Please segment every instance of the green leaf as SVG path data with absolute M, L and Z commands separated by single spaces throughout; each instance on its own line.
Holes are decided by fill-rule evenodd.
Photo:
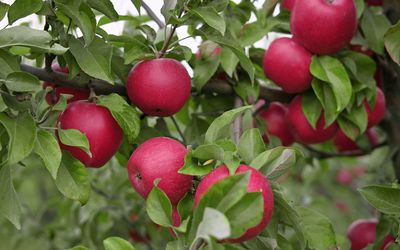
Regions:
M 17 0 L 9 7 L 8 12 L 8 20 L 10 25 L 14 23 L 17 20 L 24 17 L 37 12 L 42 9 L 43 1 L 41 0 Z
M 311 126 L 315 129 L 318 121 L 321 115 L 322 109 L 321 103 L 320 102 L 313 92 L 309 91 L 302 95 L 301 100 L 302 110 L 307 120 Z
M 83 205 L 87 203 L 90 193 L 90 182 L 87 169 L 82 163 L 71 156 L 68 152 L 64 152 L 62 158 L 62 162 L 59 168 L 57 176 L 55 183 L 59 191 L 65 196 L 70 199 L 77 200 Z
M 165 193 L 156 186 L 155 185 L 149 194 L 146 201 L 146 209 L 147 213 L 152 221 L 157 224 L 166 227 L 171 227 L 172 225 L 172 206 L 170 201 Z
M 7 163 L 10 165 L 17 163 L 22 160 L 26 157 L 32 152 L 36 138 L 37 133 L 35 123 L 31 115 L 27 113 L 23 113 L 19 114 L 16 118 L 11 118 L 4 113 L 0 113 L 0 122 L 5 128 L 9 136 L 8 153 Z
M 104 246 L 105 250 L 135 250 L 135 247 L 132 246 L 131 243 L 124 239 L 119 237 L 109 237 L 103 241 Z
M 35 76 L 29 73 L 23 72 L 13 72 L 9 74 L 5 80 L 5 84 L 10 91 L 23 92 L 32 92 L 40 90 L 42 87 L 40 82 L 38 78 Z
M 370 81 L 374 82 L 375 80 L 373 78 L 376 71 L 376 64 L 374 60 L 370 57 L 364 54 L 352 51 L 341 52 L 341 60 L 346 68 L 347 68 L 352 78 L 355 79 L 361 83 L 365 84 L 370 87 Z
M 54 136 L 50 132 L 43 130 L 38 130 L 37 136 L 33 150 L 37 154 L 41 157 L 43 161 L 45 166 L 48 170 L 53 178 L 56 179 L 59 166 L 60 166 L 62 157 L 61 151 L 58 143 Z
M 278 147 L 265 151 L 257 156 L 250 164 L 253 168 L 257 169 L 263 173 L 267 178 L 272 180 L 276 179 L 280 176 L 287 172 L 289 168 L 295 165 L 296 161 L 296 154 L 298 154 L 296 150 L 292 148 L 282 147 Z
M 360 135 L 360 131 L 358 127 L 358 126 L 348 119 L 343 115 L 338 117 L 337 121 L 341 130 L 343 131 L 345 135 L 354 141 L 356 141 L 357 137 Z
M 52 41 L 52 37 L 48 32 L 40 30 L 32 29 L 28 27 L 24 26 L 18 26 L 9 28 L 0 30 L 0 48 L 4 48 L 14 46 L 18 46 L 29 47 L 34 49 L 40 52 L 45 52 L 52 53 L 58 55 L 64 54 L 68 49 L 63 47 L 58 44 L 50 45 Z
M 174 10 L 176 6 L 177 2 L 177 0 L 163 0 L 164 3 L 161 9 L 161 12 L 165 19 L 165 23 L 168 24 L 169 20 L 170 19 L 172 10 Z
M 400 188 L 396 187 L 392 187 L 380 185 L 371 185 L 359 189 L 359 191 L 364 198 L 374 207 L 379 211 L 385 214 L 400 216 Z
M 118 20 L 119 16 L 115 9 L 114 8 L 113 3 L 109 0 L 87 0 L 88 5 L 94 9 L 95 9 L 102 13 L 111 19 L 111 20 L 116 21 Z
M 205 135 L 205 143 L 210 143 L 223 138 L 230 137 L 226 135 L 228 131 L 229 133 L 229 128 L 234 119 L 240 115 L 245 111 L 251 109 L 252 107 L 250 104 L 249 106 L 245 106 L 241 107 L 225 112 L 214 120 L 208 129 Z
M 11 55 L 10 53 L 4 50 L 0 49 L 0 79 L 6 79 L 7 76 L 11 73 L 15 71 L 19 71 L 20 70 L 20 66 L 18 61 L 18 57 L 16 56 Z
M 67 16 L 72 19 L 72 20 L 79 28 L 82 32 L 86 45 L 88 45 L 92 42 L 95 37 L 96 23 L 95 15 L 94 14 L 88 5 L 81 0 L 54 0 L 55 3 L 59 10 L 63 12 Z
M 197 229 L 196 238 L 193 242 L 192 247 L 196 242 L 196 240 L 203 239 L 210 242 L 211 238 L 212 237 L 218 240 L 221 240 L 227 238 L 231 235 L 231 230 L 229 222 L 226 216 L 222 213 L 214 208 L 206 207 L 204 211 L 203 218 L 199 225 Z
M 0 21 L 2 20 L 8 11 L 9 7 L 9 5 L 5 3 L 0 2 Z
M 195 63 L 193 80 L 195 88 L 200 91 L 204 86 L 212 77 L 216 72 L 218 68 L 220 61 L 218 57 L 214 57 L 216 58 L 211 58 L 208 60 L 196 60 Z
M 341 115 L 354 124 L 357 125 L 360 134 L 362 134 L 366 131 L 368 123 L 368 115 L 365 109 L 364 105 L 362 105 L 358 106 L 354 105 L 349 113 L 345 112 L 341 113 L 343 114 Z
M 183 167 L 179 169 L 178 173 L 195 176 L 203 176 L 207 174 L 213 170 L 213 165 L 211 164 L 203 165 L 199 166 L 194 162 L 192 154 L 192 149 L 189 149 L 187 154 L 185 157 L 185 162 Z
M 114 83 L 111 71 L 112 47 L 103 40 L 101 38 L 95 37 L 92 42 L 89 46 L 85 46 L 82 41 L 72 38 L 69 43 L 71 52 L 75 58 L 79 66 L 84 72 L 93 77 L 104 80 L 112 84 Z
M 112 115 L 119 125 L 124 132 L 128 139 L 129 143 L 132 144 L 139 134 L 140 130 L 140 119 L 139 115 L 134 108 L 125 101 L 120 95 L 114 93 L 106 96 L 100 96 L 98 99 L 98 105 L 103 106 L 110 110 Z
M 304 207 L 296 207 L 297 210 L 300 216 L 302 221 L 302 225 L 304 229 L 304 232 L 308 242 L 308 246 L 312 249 L 332 249 L 337 247 L 336 237 L 334 229 L 332 224 L 328 217 L 320 213 L 308 208 Z
M 81 149 L 87 153 L 91 158 L 93 156 L 92 155 L 90 151 L 90 145 L 88 140 L 85 134 L 80 131 L 76 129 L 63 129 L 62 130 L 60 126 L 59 127 L 57 131 L 58 137 L 63 144 L 74 147 L 77 147 Z
M 194 150 L 193 151 L 193 157 L 194 157 L 200 160 L 208 160 L 213 159 L 221 161 L 223 161 L 224 157 L 224 152 L 223 148 L 216 144 L 203 144 L 199 146 Z
M 224 47 L 226 48 L 222 48 L 220 55 L 220 59 L 221 65 L 224 70 L 228 75 L 230 77 L 232 77 L 233 73 L 235 70 L 239 61 L 238 57 L 228 48 Z
M 190 10 L 190 12 L 194 14 L 203 20 L 206 24 L 215 29 L 221 33 L 221 35 L 224 35 L 226 27 L 225 21 L 224 18 L 219 15 L 217 11 L 213 7 L 209 6 L 206 6 L 202 7 L 198 7 Z
M 238 152 L 241 157 L 244 161 L 244 162 L 248 164 L 261 153 L 266 150 L 265 149 L 265 145 L 263 140 L 259 129 L 258 128 L 254 128 L 252 129 L 246 130 L 241 137 L 238 146 Z
M 0 170 L 0 214 L 6 218 L 19 230 L 21 229 L 20 219 L 21 213 L 21 206 L 19 201 L 12 181 L 10 169 L 10 165 L 3 165 Z
M 227 151 L 226 153 L 225 151 L 223 162 L 226 166 L 228 169 L 230 174 L 234 174 L 236 171 L 241 162 L 241 159 L 238 157 L 237 157 L 235 153 L 231 151 Z
M 310 68 L 312 75 L 321 80 L 328 83 L 331 88 L 336 100 L 336 111 L 339 112 L 343 110 L 347 105 L 350 101 L 352 93 L 352 88 L 350 80 L 344 67 L 341 62 L 337 59 L 329 56 L 313 56 L 312 61 Z
M 324 109 L 325 125 L 326 126 L 328 126 L 333 123 L 336 119 L 340 112 L 341 111 L 337 110 L 338 105 L 333 90 L 329 84 L 318 79 L 314 78 L 312 81 L 312 88 L 319 101 Z
M 393 60 L 394 61 L 398 64 L 400 64 L 400 21 L 396 24 L 392 26 L 391 26 L 385 34 L 384 37 L 384 43 L 386 47 L 386 49 Z
M 383 11 L 374 11 L 370 8 L 366 8 L 362 17 L 360 21 L 360 26 L 363 33 L 367 42 L 369 47 L 375 52 L 383 56 L 384 50 L 384 41 L 383 37 L 388 30 L 390 26 L 390 22 L 382 12 Z
M 84 246 L 77 245 L 79 246 L 74 246 L 74 247 L 67 249 L 70 250 L 90 250 L 90 249 Z
M 359 19 L 362 15 L 364 11 L 365 7 L 365 1 L 363 0 L 355 0 L 355 4 L 357 12 L 357 19 Z
M 208 40 L 214 41 L 215 42 L 223 46 L 223 47 L 227 47 L 232 50 L 232 52 L 236 55 L 239 60 L 240 64 L 242 67 L 247 73 L 252 83 L 254 82 L 255 69 L 253 64 L 252 61 L 248 58 L 244 52 L 242 47 L 235 41 L 235 39 L 226 35 L 224 37 L 209 35 L 207 35 Z

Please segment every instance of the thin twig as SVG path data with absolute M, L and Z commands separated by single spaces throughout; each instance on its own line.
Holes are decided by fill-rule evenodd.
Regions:
M 158 54 L 157 53 L 157 58 L 162 58 L 165 54 L 168 49 L 175 32 L 178 26 L 176 23 L 172 28 L 167 39 L 165 40 L 162 48 Z M 182 8 L 179 13 L 178 18 L 180 18 L 182 16 L 184 9 Z
M 164 22 L 160 19 L 158 17 L 155 13 L 144 1 L 145 0 L 141 0 L 141 5 L 145 10 L 150 17 L 156 22 L 159 27 L 159 28 L 163 28 L 165 26 Z
M 370 150 L 368 151 L 359 150 L 344 152 L 338 152 L 340 153 L 333 152 L 329 152 L 321 151 L 312 147 L 308 145 L 303 144 L 304 147 L 310 151 L 312 156 L 316 158 L 323 159 L 338 157 L 349 157 L 364 156 L 369 154 L 374 150 L 381 147 L 387 146 L 387 142 L 383 142 L 372 146 Z
M 186 146 L 186 141 L 183 133 L 176 120 L 174 117 L 175 116 L 172 116 L 170 117 L 173 122 L 175 127 L 176 127 L 177 131 L 182 139 L 182 141 Z

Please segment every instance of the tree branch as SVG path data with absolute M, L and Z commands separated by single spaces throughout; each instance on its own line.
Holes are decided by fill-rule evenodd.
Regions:
M 368 151 L 359 150 L 344 152 L 338 152 L 340 153 L 332 152 L 327 152 L 318 150 L 308 145 L 302 144 L 307 150 L 309 150 L 312 156 L 319 159 L 323 159 L 339 157 L 349 157 L 364 156 L 369 154 L 374 150 L 381 147 L 389 145 L 386 143 L 388 142 L 383 142 L 372 146 L 370 150 Z
M 159 27 L 159 28 L 163 28 L 165 26 L 164 22 L 160 19 L 158 17 L 155 13 L 144 1 L 145 0 L 141 0 L 141 5 L 145 10 L 150 17 L 156 22 Z

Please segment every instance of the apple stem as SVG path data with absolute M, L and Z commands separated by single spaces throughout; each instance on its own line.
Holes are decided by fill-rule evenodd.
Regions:
M 90 92 L 88 100 L 90 102 L 96 102 L 97 100 L 97 96 L 95 92 L 94 87 L 93 88 L 92 84 L 89 83 L 89 88 Z

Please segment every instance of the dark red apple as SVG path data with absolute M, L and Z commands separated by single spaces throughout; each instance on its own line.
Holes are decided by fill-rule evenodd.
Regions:
M 373 6 L 383 6 L 383 0 L 366 0 L 364 1 L 368 4 L 366 5 Z
M 158 187 L 165 192 L 173 205 L 176 205 L 192 187 L 192 176 L 181 174 L 177 172 L 184 164 L 184 159 L 187 153 L 186 148 L 178 141 L 165 137 L 156 137 L 146 141 L 137 148 L 130 157 L 128 164 L 128 173 L 131 184 L 142 197 L 147 198 L 154 185 L 154 180 L 159 179 Z
M 141 111 L 148 115 L 165 117 L 166 116 L 170 116 L 178 112 L 185 104 L 189 97 L 191 89 L 191 80 L 187 71 L 181 63 L 173 59 L 163 58 L 158 59 L 148 60 L 139 63 L 132 69 L 128 77 L 127 86 L 127 92 L 130 99 Z
M 353 222 L 348 229 L 347 234 L 348 239 L 351 241 L 351 250 L 361 250 L 365 248 L 369 244 L 374 244 L 376 237 L 376 227 L 378 223 L 376 219 L 360 219 Z M 385 239 L 380 249 L 383 250 L 393 243 L 394 238 L 389 234 Z
M 349 43 L 356 31 L 357 27 L 357 15 L 354 0 L 309 0 L 305 1 L 298 1 L 292 11 L 290 25 L 294 40 L 313 53 L 318 54 L 334 54 L 343 48 Z
M 296 2 L 296 0 L 283 0 L 281 4 L 283 6 L 281 7 L 289 11 L 292 11 Z
M 278 137 L 281 141 L 283 146 L 288 146 L 294 143 L 294 138 L 288 126 L 286 119 L 287 108 L 282 104 L 278 102 L 273 102 L 269 104 L 267 109 L 261 111 L 259 114 L 260 117 L 265 120 L 267 129 L 263 137 L 267 144 L 268 142 L 268 134 Z
M 60 142 L 61 149 L 68 151 L 77 159 L 79 160 L 88 167 L 99 168 L 109 161 L 119 148 L 122 142 L 123 132 L 108 109 L 91 102 L 83 101 L 78 101 L 68 104 L 66 109 L 62 112 L 58 118 L 58 125 L 63 129 L 75 129 L 85 134 L 89 142 L 92 158 L 80 148 L 65 145 Z
M 273 41 L 270 46 L 265 52 L 263 62 L 263 67 L 265 75 L 275 83 L 281 87 L 286 93 L 300 93 L 310 88 L 312 79 L 309 67 L 310 69 L 312 54 L 305 49 L 290 38 L 280 38 Z
M 338 128 L 336 121 L 325 129 L 325 121 L 323 112 L 322 112 L 318 121 L 315 129 L 310 125 L 303 112 L 301 102 L 301 96 L 296 96 L 289 105 L 288 110 L 286 117 L 287 121 L 292 132 L 296 140 L 302 143 L 307 144 L 312 144 L 321 143 L 326 141 L 332 138 L 335 134 Z
M 368 127 L 372 127 L 378 124 L 384 117 L 386 109 L 386 104 L 385 97 L 382 91 L 378 86 L 377 90 L 375 106 L 372 109 L 366 100 L 364 102 L 364 106 L 367 112 L 368 116 Z
M 73 96 L 67 100 L 67 104 L 76 101 L 82 100 L 86 100 L 89 98 L 90 92 L 88 89 L 63 86 L 57 86 L 53 83 L 49 82 L 44 82 L 43 84 L 43 88 L 50 87 L 54 89 L 50 92 L 46 94 L 46 100 L 49 105 L 53 105 L 57 103 L 59 101 L 61 94 L 68 94 Z M 69 71 L 68 67 L 62 68 L 61 68 L 59 64 L 53 64 L 52 67 L 53 71 L 65 73 L 69 73 Z
M 350 138 L 340 129 L 339 129 L 335 136 L 334 141 L 333 141 L 336 147 L 339 152 L 353 151 L 360 150 L 360 148 L 355 141 L 354 141 Z M 370 143 L 370 145 L 376 145 L 378 142 L 378 136 L 376 130 L 373 128 L 371 128 L 366 131 L 366 136 L 367 136 Z
M 236 243 L 251 239 L 255 237 L 262 232 L 269 222 L 272 216 L 274 204 L 273 201 L 273 194 L 269 183 L 263 174 L 255 169 L 245 165 L 240 165 L 236 171 L 236 174 L 242 173 L 250 171 L 250 179 L 247 188 L 247 192 L 261 192 L 263 197 L 264 205 L 264 212 L 262 220 L 259 224 L 247 230 L 241 237 L 233 239 L 229 239 L 225 241 Z M 202 196 L 215 184 L 225 178 L 229 176 L 229 171 L 225 165 L 222 165 L 214 170 L 206 176 L 204 178 L 200 183 L 197 188 L 195 196 L 195 207 L 197 206 Z

